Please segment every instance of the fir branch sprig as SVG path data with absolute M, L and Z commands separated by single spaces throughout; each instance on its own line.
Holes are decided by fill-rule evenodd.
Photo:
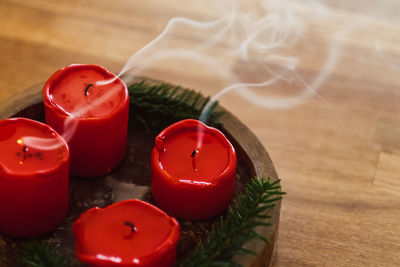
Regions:
M 19 259 L 19 265 L 23 267 L 65 267 L 70 266 L 68 259 L 63 256 L 59 255 L 53 250 L 48 242 L 35 240 L 27 243 L 23 245 L 23 250 Z
M 130 113 L 131 111 L 130 122 L 131 122 L 146 129 L 149 133 L 157 133 L 172 123 L 185 119 L 198 119 L 204 107 L 210 99 L 210 97 L 205 97 L 199 92 L 189 89 L 184 89 L 179 86 L 175 86 L 167 83 L 153 84 L 143 81 L 138 83 L 134 83 L 128 87 L 130 99 Z M 219 124 L 219 119 L 223 112 L 215 110 L 219 102 L 215 102 L 209 109 L 209 124 L 215 126 Z
M 258 239 L 268 242 L 266 238 L 256 233 L 254 229 L 258 226 L 270 226 L 268 220 L 272 218 L 268 213 L 275 206 L 285 193 L 281 191 L 280 180 L 273 182 L 269 179 L 262 179 L 254 178 L 247 186 L 244 192 L 238 195 L 227 211 L 225 216 L 221 216 L 219 222 L 214 225 L 205 242 L 199 245 L 186 259 L 180 266 L 185 267 L 194 267 L 241 266 L 232 260 L 233 256 L 242 253 L 255 253 L 242 247 L 252 239 Z M 210 98 L 204 98 L 199 92 L 164 83 L 160 84 L 153 84 L 146 82 L 140 82 L 129 85 L 130 103 L 130 123 L 143 128 L 154 135 L 167 126 L 180 120 L 191 118 L 197 119 Z M 19 260 L 20 266 L 33 267 L 63 267 L 70 266 L 70 262 L 64 257 L 56 253 L 47 242 L 33 241 L 25 244 Z M 223 112 L 215 110 L 218 104 L 216 101 L 209 111 L 209 124 L 215 126 L 219 125 L 219 119 Z
M 267 220 L 271 218 L 268 213 L 277 203 L 285 193 L 281 191 L 280 180 L 273 182 L 269 179 L 260 179 L 254 178 L 247 186 L 244 193 L 239 194 L 227 211 L 225 218 L 221 216 L 218 224 L 214 225 L 212 230 L 209 234 L 207 240 L 203 243 L 198 245 L 189 257 L 179 266 L 184 267 L 216 267 L 241 266 L 232 260 L 232 257 L 237 254 L 254 254 L 254 252 L 243 248 L 243 245 L 253 239 L 259 239 L 265 242 L 269 242 L 267 238 L 255 232 L 254 228 L 258 226 L 272 226 Z

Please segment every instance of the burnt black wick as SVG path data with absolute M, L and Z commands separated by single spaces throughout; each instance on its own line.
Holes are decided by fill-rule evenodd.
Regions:
M 200 152 L 196 149 L 192 152 L 191 157 L 194 158 L 195 157 L 197 153 L 198 153 Z
M 124 226 L 125 225 L 130 227 L 132 232 L 136 232 L 137 230 L 134 224 L 128 221 L 124 222 Z
M 87 97 L 88 94 L 88 89 L 92 86 L 94 85 L 90 83 L 85 89 L 85 92 L 84 92 Z
M 24 145 L 22 150 L 23 150 L 24 153 L 28 151 L 28 148 Z

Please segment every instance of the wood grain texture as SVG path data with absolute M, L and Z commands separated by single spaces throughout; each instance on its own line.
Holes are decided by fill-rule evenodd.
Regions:
M 397 266 L 400 261 L 400 171 L 400 138 L 399 95 L 400 75 L 399 2 L 392 0 L 375 2 L 370 0 L 336 1 L 324 1 L 326 20 L 304 31 L 303 46 L 288 48 L 289 52 L 299 57 L 298 73 L 307 81 L 311 81 L 320 70 L 326 54 L 326 45 L 331 39 L 333 31 L 340 26 L 356 22 L 362 25 L 348 34 L 335 68 L 318 92 L 319 96 L 314 97 L 291 109 L 281 110 L 264 109 L 249 103 L 236 94 L 230 94 L 221 99 L 222 104 L 254 132 L 268 151 L 283 182 L 283 189 L 288 193 L 283 201 L 275 266 Z M 211 13 L 200 4 L 189 6 L 182 1 L 138 0 L 36 1 L 2 0 L 0 4 L 0 63 L 2 67 L 0 74 L 0 106 L 6 105 L 7 98 L 26 88 L 44 81 L 56 70 L 71 63 L 92 63 L 102 65 L 117 73 L 131 55 L 161 32 L 169 18 L 178 15 L 201 19 Z M 145 75 L 201 90 L 206 94 L 215 94 L 224 84 L 204 67 L 172 62 L 160 62 L 146 71 Z M 297 93 L 295 85 L 281 82 L 274 85 L 265 94 L 269 96 L 275 93 Z M 305 17 L 316 17 L 310 10 L 318 7 L 317 1 L 301 1 L 300 8 Z M 260 75 L 236 62 L 237 74 L 243 78 Z M 174 44 L 191 42 L 183 35 L 176 34 Z M 275 1 L 289 5 L 295 1 Z

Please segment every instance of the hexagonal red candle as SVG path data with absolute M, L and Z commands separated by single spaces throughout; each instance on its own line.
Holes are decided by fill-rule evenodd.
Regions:
M 92 208 L 81 215 L 75 222 L 73 226 L 73 230 L 75 239 L 75 251 L 78 258 L 83 262 L 93 266 L 111 266 L 154 267 L 170 267 L 175 264 L 176 248 L 180 233 L 178 222 L 153 205 L 136 199 L 132 199 L 113 204 L 103 209 L 97 208 Z

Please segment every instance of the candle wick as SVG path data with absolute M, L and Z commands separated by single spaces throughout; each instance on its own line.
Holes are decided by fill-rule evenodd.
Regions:
M 199 154 L 199 152 L 196 148 L 192 153 L 191 155 L 192 159 L 192 166 L 194 171 L 197 171 L 197 169 L 195 157 L 198 152 Z
M 25 161 L 27 157 L 26 154 L 27 150 L 28 152 L 28 147 L 27 149 L 26 144 L 25 146 L 24 144 L 22 149 L 24 154 L 23 155 L 23 161 Z
M 91 86 L 93 86 L 93 85 L 91 82 L 85 89 L 85 95 L 87 96 L 88 95 L 88 91 Z
M 197 153 L 198 153 L 200 152 L 196 149 L 192 152 L 191 157 L 194 158 L 195 157 Z
M 125 225 L 130 227 L 132 232 L 136 232 L 137 230 L 134 224 L 128 221 L 124 222 L 124 226 Z

